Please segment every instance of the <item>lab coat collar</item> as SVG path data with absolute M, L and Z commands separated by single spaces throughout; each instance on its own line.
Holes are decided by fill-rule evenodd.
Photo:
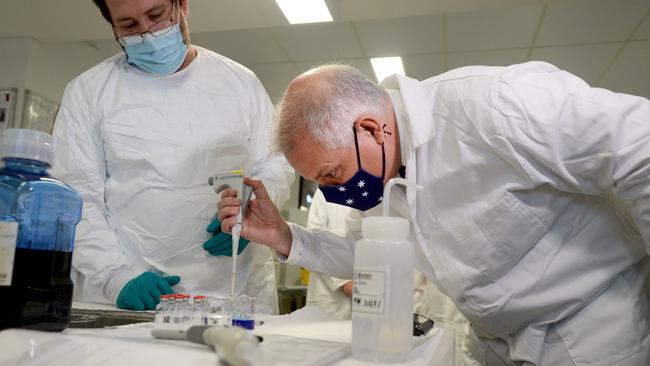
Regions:
M 410 147 L 410 142 L 406 139 L 402 138 L 403 131 L 408 131 L 405 113 L 401 99 L 401 96 L 398 90 L 390 89 L 386 90 L 391 98 L 398 130 L 400 138 L 400 150 L 402 162 L 402 165 L 405 165 L 407 160 L 406 159 L 409 155 L 411 150 Z M 408 144 L 405 142 L 409 142 Z
M 431 140 L 435 134 L 432 113 L 432 102 L 428 100 L 422 87 L 418 80 L 398 75 L 394 75 L 385 79 L 380 85 L 387 89 L 393 103 L 398 124 L 398 129 L 400 138 L 401 154 L 402 164 L 406 165 L 414 151 L 418 147 Z M 390 91 L 391 90 L 399 91 L 399 94 Z M 399 121 L 401 116 L 404 121 Z
M 395 113 L 397 119 L 401 151 L 401 162 L 406 168 L 406 179 L 412 182 L 416 181 L 417 171 L 416 173 L 415 149 L 433 139 L 435 133 L 432 112 L 432 102 L 427 97 L 419 81 L 404 76 L 394 75 L 382 81 L 381 86 L 387 89 L 394 103 Z M 420 237 L 420 230 L 416 219 L 417 215 L 416 204 L 416 191 L 411 187 L 407 187 L 406 191 L 411 220 L 418 243 L 422 249 L 426 249 L 426 242 Z

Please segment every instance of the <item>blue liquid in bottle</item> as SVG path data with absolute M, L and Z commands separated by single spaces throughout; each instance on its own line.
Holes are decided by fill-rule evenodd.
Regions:
M 6 248 L 12 239 L 12 230 L 15 235 L 15 251 L 10 281 L 0 276 L 0 329 L 17 327 L 53 331 L 60 331 L 66 328 L 70 319 L 73 285 L 70 278 L 70 274 L 75 228 L 81 217 L 82 201 L 78 194 L 63 183 L 49 176 L 47 171 L 49 164 L 38 160 L 4 157 L 4 167 L 0 169 L 0 234 L 0 243 Z
M 238 318 L 233 318 L 232 323 L 233 326 L 238 326 L 246 329 L 253 330 L 254 328 L 254 323 L 255 323 L 254 319 Z

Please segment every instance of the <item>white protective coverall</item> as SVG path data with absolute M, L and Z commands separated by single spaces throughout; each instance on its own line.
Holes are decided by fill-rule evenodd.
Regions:
M 406 178 L 423 186 L 424 192 L 407 191 L 407 201 L 417 237 L 417 262 L 418 268 L 450 298 L 471 323 L 469 348 L 482 365 L 650 365 L 647 298 L 641 289 L 646 276 L 647 245 L 650 241 L 650 100 L 589 87 L 583 80 L 540 61 L 506 67 L 464 67 L 421 82 L 399 75 L 386 80 L 381 86 L 399 91 L 396 104 L 402 161 L 406 166 Z M 291 225 L 293 242 L 288 262 L 344 278 L 352 276 L 353 239 Z
M 263 87 L 254 74 L 242 66 L 211 51 L 195 46 L 199 54 L 185 69 L 165 77 L 152 75 L 129 65 L 123 53 L 113 56 L 70 82 L 66 89 L 53 134 L 56 160 L 54 174 L 76 189 L 84 199 L 83 217 L 78 226 L 72 267 L 78 271 L 75 300 L 114 303 L 125 283 L 145 271 L 181 276 L 182 281 L 174 290 L 205 295 L 230 295 L 231 257 L 210 256 L 201 246 L 209 236 L 205 229 L 216 213 L 217 196 L 207 179 L 214 173 L 243 168 L 245 173 L 268 181 L 270 196 L 280 205 L 287 199 L 294 172 L 282 157 L 269 157 L 268 133 L 272 118 L 272 105 Z M 238 258 L 237 291 L 257 297 L 256 312 L 277 314 L 277 297 L 271 251 L 263 246 L 250 244 Z

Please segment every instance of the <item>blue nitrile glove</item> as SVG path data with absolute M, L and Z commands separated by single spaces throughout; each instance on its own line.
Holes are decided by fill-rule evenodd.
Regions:
M 159 301 L 160 295 L 173 293 L 171 287 L 179 283 L 181 279 L 179 276 L 167 276 L 163 277 L 151 272 L 145 272 L 140 275 L 130 280 L 122 289 L 117 299 L 116 304 L 118 308 L 130 310 L 154 310 Z
M 216 218 L 208 225 L 207 231 L 213 234 L 211 238 L 204 242 L 203 247 L 210 255 L 217 256 L 232 256 L 232 235 L 221 231 L 221 222 Z M 239 244 L 237 252 L 238 255 L 242 253 L 249 243 L 249 240 L 240 236 Z

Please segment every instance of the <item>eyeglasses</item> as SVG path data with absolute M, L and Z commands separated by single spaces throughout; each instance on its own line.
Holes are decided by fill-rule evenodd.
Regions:
M 173 1 L 169 16 L 153 24 L 143 32 L 134 32 L 118 37 L 116 30 L 113 28 L 117 41 L 123 46 L 132 46 L 142 44 L 147 33 L 154 37 L 160 37 L 170 32 L 174 23 L 174 8 L 178 1 Z M 180 5 L 178 8 L 178 18 L 180 18 Z

